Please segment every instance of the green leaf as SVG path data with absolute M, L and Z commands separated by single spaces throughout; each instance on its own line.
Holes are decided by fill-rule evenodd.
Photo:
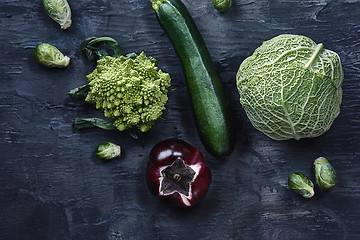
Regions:
M 106 120 L 98 118 L 75 118 L 75 120 L 73 124 L 73 127 L 77 130 L 79 130 L 85 128 L 89 128 L 98 127 L 107 130 L 114 130 L 117 128 L 113 125 L 113 121 L 109 120 Z
M 109 55 L 108 54 L 106 50 L 104 49 L 98 49 L 93 51 L 95 52 L 94 53 L 98 56 L 99 56 L 100 60 L 101 59 L 105 57 Z
M 126 54 L 126 58 L 129 59 L 135 59 L 138 55 L 135 53 L 134 52 Z
M 126 59 L 134 59 L 139 55 L 133 52 L 131 53 L 126 54 Z M 155 57 L 149 56 L 148 55 L 148 59 L 156 66 L 158 65 L 158 63 L 157 59 L 153 58 Z
M 169 118 L 163 115 L 162 115 L 158 118 L 161 120 L 168 120 Z
M 135 139 L 139 139 L 139 135 L 138 134 L 135 130 L 131 129 L 128 130 L 128 131 L 131 137 L 133 137 Z
M 113 57 L 119 57 L 123 55 L 123 53 L 119 45 L 116 40 L 110 37 L 102 37 L 98 38 L 94 37 L 89 37 L 84 40 L 80 45 L 80 51 L 87 57 L 89 61 L 93 61 L 97 58 L 99 58 L 100 59 L 110 55 L 103 45 L 105 45 L 105 47 L 110 48 L 114 53 Z
M 72 98 L 75 99 L 81 99 L 85 98 L 84 92 L 85 93 L 87 93 L 90 89 L 90 87 L 87 83 L 86 85 L 81 86 L 69 91 L 68 95 Z
M 85 41 L 84 39 L 80 45 L 80 50 L 82 51 L 86 49 L 88 45 L 89 42 L 97 38 L 95 37 L 88 37 L 90 38 L 86 38 Z
M 147 57 L 149 58 L 151 62 L 155 64 L 156 67 L 158 64 L 157 58 L 156 60 L 155 58 L 151 56 Z
M 129 129 L 128 131 L 131 137 L 132 137 L 137 140 L 138 140 L 138 141 L 143 148 L 145 146 L 145 142 L 143 134 L 144 133 L 135 128 L 131 128 L 133 129 Z

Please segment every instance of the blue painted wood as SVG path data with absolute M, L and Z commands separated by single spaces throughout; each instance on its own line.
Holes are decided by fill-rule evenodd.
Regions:
M 149 1 L 82 0 L 70 1 L 74 24 L 65 32 L 47 16 L 40 1 L 7 0 L 0 3 L 0 86 L 0 239 L 72 239 L 76 240 L 121 239 L 360 239 L 360 205 L 360 151 L 360 97 L 360 47 L 360 0 L 285 1 L 255 0 L 234 1 L 231 9 L 225 13 L 218 13 L 208 0 L 184 1 L 200 30 L 219 71 L 230 99 L 239 128 L 237 147 L 227 159 L 216 159 L 206 152 L 196 132 L 180 63 L 169 40 L 158 23 Z M 338 53 L 342 59 L 345 76 L 343 87 L 343 100 L 341 113 L 327 133 L 318 138 L 279 142 L 270 139 L 252 127 L 239 103 L 235 82 L 235 75 L 241 62 L 263 42 L 281 33 L 302 34 Z M 117 40 L 125 52 L 144 52 L 158 59 L 160 68 L 171 75 L 173 80 L 165 115 L 168 120 L 161 120 L 146 134 L 144 147 L 126 133 L 108 132 L 98 129 L 75 131 L 71 125 L 75 117 L 102 116 L 92 106 L 68 99 L 67 91 L 86 83 L 86 74 L 94 68 L 94 64 L 88 62 L 78 49 L 80 42 L 90 36 L 111 36 Z M 213 173 L 213 182 L 205 199 L 190 209 L 176 209 L 152 196 L 146 186 L 144 174 L 150 149 L 159 141 L 171 137 L 178 137 L 191 143 L 202 151 Z M 327 157 L 337 171 L 337 185 L 328 193 L 317 191 L 313 199 L 302 199 L 287 188 L 287 177 L 291 172 L 300 171 L 311 176 L 311 163 L 319 156 Z M 32 58 L 32 51 L 41 42 L 53 44 L 72 59 L 69 67 L 63 70 L 45 69 Z M 122 158 L 106 163 L 99 161 L 94 154 L 94 147 L 102 141 L 111 141 L 123 146 Z

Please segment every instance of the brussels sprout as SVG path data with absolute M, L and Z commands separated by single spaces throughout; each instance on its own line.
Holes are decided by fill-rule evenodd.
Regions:
M 293 191 L 297 194 L 302 196 L 305 198 L 309 198 L 313 197 L 314 193 L 314 185 L 310 179 L 304 174 L 300 172 L 295 172 L 297 173 L 292 173 L 288 178 L 288 185 L 292 191 Z
M 33 53 L 34 58 L 41 64 L 44 66 L 52 68 L 58 67 L 56 68 L 64 68 L 68 66 L 70 61 L 69 57 L 65 56 L 55 47 L 49 44 L 45 43 L 40 43 L 36 48 Z
M 331 189 L 335 184 L 336 178 L 336 174 L 335 170 L 325 157 L 320 157 L 315 160 L 313 164 L 315 175 L 316 184 L 317 184 L 320 189 L 327 190 Z
M 98 157 L 103 160 L 110 160 L 120 156 L 121 154 L 121 150 L 120 146 L 110 142 L 105 142 L 100 144 L 96 147 L 95 152 Z
M 212 5 L 213 3 L 214 8 L 221 12 L 225 12 L 231 7 L 232 1 L 233 0 L 212 0 Z
M 67 0 L 43 0 L 43 4 L 46 12 L 53 20 L 59 24 L 60 24 L 62 30 L 63 29 L 64 30 L 70 27 L 72 23 L 71 16 L 71 10 Z

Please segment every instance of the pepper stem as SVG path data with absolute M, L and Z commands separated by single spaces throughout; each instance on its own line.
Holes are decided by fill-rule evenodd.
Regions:
M 180 174 L 176 173 L 173 175 L 173 179 L 177 182 L 179 182 L 181 179 L 182 178 Z
M 172 194 L 173 192 L 177 192 L 186 196 L 190 196 L 190 185 L 193 180 L 196 173 L 190 166 L 185 164 L 184 159 L 183 161 L 179 156 L 173 163 L 162 170 L 161 173 L 163 177 L 161 183 L 160 193 L 164 195 Z

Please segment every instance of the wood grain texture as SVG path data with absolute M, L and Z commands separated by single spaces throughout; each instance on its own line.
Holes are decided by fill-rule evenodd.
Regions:
M 0 3 L 0 81 L 1 85 L 0 94 L 0 239 L 45 239 L 108 240 L 129 239 L 360 239 L 360 205 L 360 100 L 359 96 L 360 88 L 360 0 L 262 0 L 237 0 L 226 14 L 218 13 L 208 0 L 183 0 L 195 20 L 213 58 L 231 101 L 235 118 L 238 123 L 238 138 L 236 150 L 226 159 L 216 159 L 206 152 L 197 135 L 180 63 L 170 42 L 158 23 L 149 1 L 139 0 L 126 1 L 120 0 L 86 0 L 70 1 L 74 24 L 65 32 L 45 14 L 41 1 L 6 0 Z M 263 42 L 281 33 L 302 34 L 338 53 L 342 60 L 345 77 L 343 85 L 343 101 L 340 114 L 329 131 L 318 138 L 278 142 L 270 139 L 252 127 L 240 105 L 235 83 L 235 75 L 241 62 Z M 78 101 L 71 100 L 66 96 L 69 90 L 86 83 L 85 75 L 94 68 L 94 64 L 87 62 L 78 49 L 80 42 L 90 36 L 111 36 L 118 41 L 124 52 L 144 52 L 158 59 L 160 68 L 171 75 L 173 81 L 165 114 L 168 120 L 161 120 L 146 134 L 144 147 L 125 133 L 111 132 L 95 129 L 80 131 L 73 130 L 71 124 L 75 117 L 102 116 L 93 107 Z M 213 182 L 205 199 L 190 209 L 176 209 L 152 196 L 147 189 L 144 176 L 149 150 L 159 141 L 170 137 L 178 137 L 198 147 L 203 153 L 213 173 Z M 302 199 L 287 188 L 287 177 L 291 172 L 300 171 L 310 176 L 312 161 L 319 156 L 327 157 L 337 171 L 337 185 L 328 193 L 317 191 L 313 199 Z M 72 59 L 69 68 L 62 70 L 45 69 L 33 60 L 32 51 L 41 41 L 53 44 Z M 122 146 L 124 152 L 122 158 L 106 163 L 99 161 L 94 154 L 94 147 L 102 141 L 111 141 Z

